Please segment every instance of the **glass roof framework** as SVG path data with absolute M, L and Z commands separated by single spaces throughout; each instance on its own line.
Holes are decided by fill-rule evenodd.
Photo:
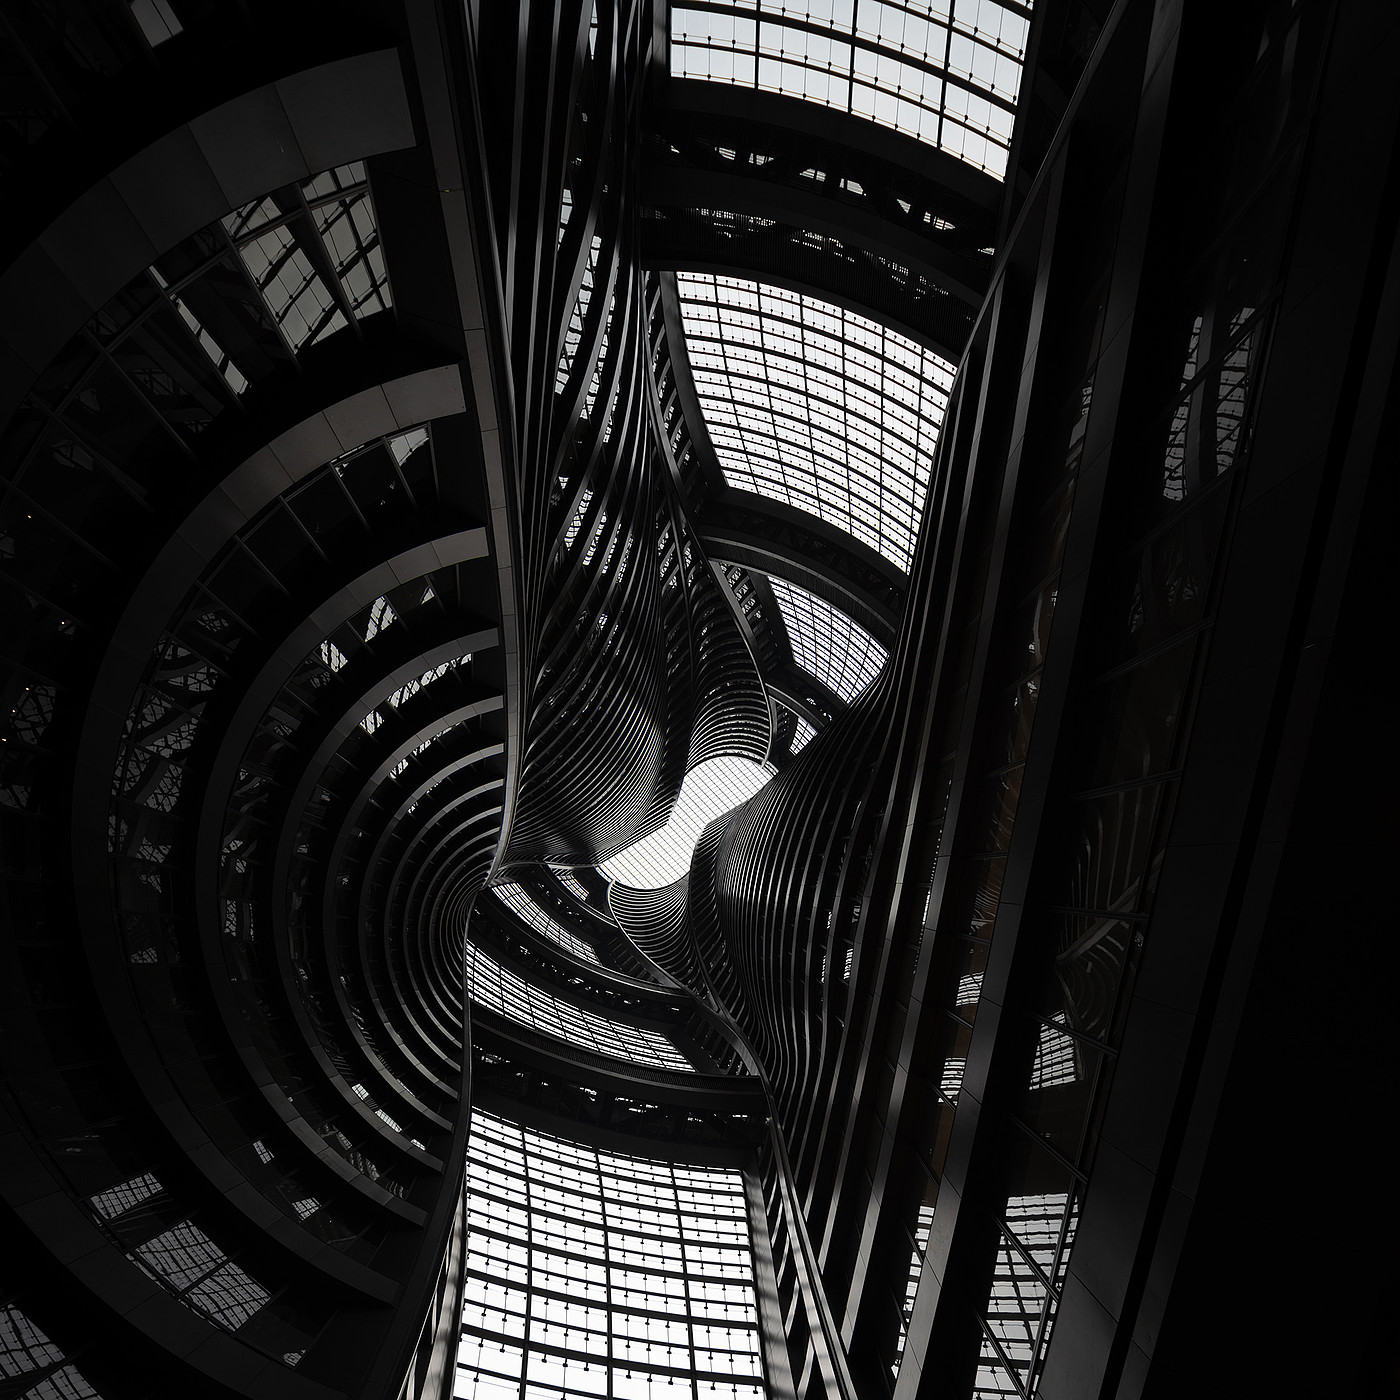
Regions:
M 979 0 L 734 0 L 731 4 L 690 0 L 673 5 L 671 27 L 671 74 L 722 82 L 795 96 L 875 121 L 939 148 L 999 179 L 1004 178 L 1029 28 L 1030 4 Z
M 743 279 L 681 272 L 676 274 L 687 350 L 701 411 L 726 482 L 815 515 L 871 547 L 908 574 L 937 440 L 956 367 L 897 333 L 856 314 L 799 293 Z
M 750 1236 L 741 1173 L 731 1168 L 700 1168 L 603 1151 L 522 1128 L 476 1109 L 468 1150 L 469 1239 L 461 1334 L 453 1394 L 463 1400 L 524 1400 L 531 1396 L 685 1400 L 761 1400 L 764 1394 Z
M 222 219 L 222 226 L 263 305 L 293 354 L 350 323 L 393 306 L 377 224 L 362 161 L 319 174 L 299 187 L 296 203 L 270 195 L 245 205 Z M 187 288 L 221 271 L 227 283 L 230 268 L 224 249 L 211 235 L 204 246 L 216 261 L 193 270 L 181 265 L 178 280 L 169 279 L 157 264 L 149 269 L 206 354 L 236 394 L 242 394 L 250 382 L 192 309 Z M 172 273 L 178 260 L 173 254 L 162 261 Z
M 600 959 L 590 944 L 570 931 L 538 906 L 524 888 L 514 882 L 493 886 L 490 892 L 519 918 L 531 927 L 577 958 L 593 964 L 600 964 Z
M 768 580 L 787 630 L 796 665 L 815 676 L 847 703 L 854 701 L 879 674 L 889 653 L 867 632 L 835 606 L 797 586 L 771 576 Z
M 709 822 L 747 801 L 773 776 L 770 769 L 741 756 L 722 756 L 698 764 L 685 775 L 680 793 L 667 824 L 658 831 L 633 843 L 600 867 L 607 879 L 634 889 L 661 889 L 687 875 L 696 841 Z
M 549 1035 L 590 1052 L 660 1069 L 693 1073 L 695 1068 L 668 1037 L 656 1031 L 574 1005 L 513 971 L 467 938 L 465 945 L 465 970 L 468 996 L 472 1001 L 521 1026 Z

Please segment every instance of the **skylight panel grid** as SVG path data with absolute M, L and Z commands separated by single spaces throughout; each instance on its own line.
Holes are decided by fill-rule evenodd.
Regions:
M 561 884 L 572 894 L 581 901 L 587 902 L 589 897 L 587 888 L 578 878 L 571 873 L 568 867 L 551 864 L 549 867 Z
M 680 1400 L 759 1400 L 764 1395 L 750 1239 L 741 1173 L 731 1168 L 697 1168 L 606 1152 L 525 1129 L 478 1110 L 474 1115 L 467 1157 L 470 1233 L 454 1396 L 532 1396 L 608 1396 L 641 1399 L 662 1393 Z
M 618 884 L 637 889 L 663 889 L 688 873 L 695 842 L 710 821 L 748 800 L 772 777 L 769 769 L 739 756 L 722 756 L 699 764 L 685 776 L 677 802 L 667 823 L 661 830 L 634 843 L 600 867 L 605 876 Z
M 954 373 L 952 365 L 900 335 L 862 317 L 812 298 L 748 280 L 682 272 L 676 275 L 687 348 L 702 413 L 727 483 L 816 515 L 857 538 L 908 573 L 937 439 Z
M 856 699 L 880 673 L 888 654 L 885 649 L 865 630 L 834 606 L 795 585 L 770 576 L 769 582 L 788 632 L 796 665 L 812 674 L 848 703 Z
M 781 0 L 757 0 L 736 4 L 688 0 L 672 5 L 671 70 L 674 75 L 728 83 L 790 95 L 861 116 L 939 147 L 998 178 L 1004 177 L 1029 28 L 1030 4 L 977 0 L 831 0 L 791 4 Z
M 474 1002 L 522 1026 L 558 1038 L 592 1052 L 662 1069 L 693 1072 L 695 1068 L 667 1037 L 655 1031 L 602 1015 L 554 996 L 548 989 L 525 980 L 468 939 L 465 946 L 465 965 L 468 995 Z
M 525 923 L 577 958 L 598 965 L 600 961 L 591 945 L 570 931 L 539 907 L 524 889 L 516 883 L 492 886 L 491 893 Z

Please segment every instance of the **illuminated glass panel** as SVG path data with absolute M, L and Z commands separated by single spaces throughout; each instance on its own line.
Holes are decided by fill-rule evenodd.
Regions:
M 982 1339 L 972 1400 L 995 1400 L 999 1397 L 1021 1397 L 1022 1392 L 1012 1377 L 1009 1370 L 989 1337 L 984 1334 Z
M 572 310 L 556 372 L 555 392 L 563 392 L 567 384 L 582 337 L 597 273 L 602 245 L 601 236 L 594 234 L 586 260 L 577 297 Z
M 306 342 L 319 339 L 346 325 L 346 318 L 337 305 L 333 294 L 318 274 L 306 251 L 299 245 L 290 226 L 284 224 L 267 229 L 239 244 L 239 253 L 274 319 L 284 332 L 292 349 L 299 350 Z
M 64 1350 L 56 1344 L 15 1304 L 0 1306 L 0 1378 L 7 1381 L 52 1367 L 64 1359 Z
M 790 752 L 794 755 L 798 753 L 815 737 L 816 731 L 814 727 L 804 719 L 797 717 L 796 725 L 790 745 Z
M 154 264 L 149 270 L 205 353 L 235 394 L 242 394 L 250 382 L 231 352 L 209 331 L 193 307 L 191 291 L 207 281 L 206 294 L 217 285 L 217 296 L 234 300 L 228 325 L 262 320 L 255 309 L 258 302 L 294 354 L 355 321 L 392 306 L 392 296 L 364 164 L 356 161 L 247 203 L 197 235 L 204 253 L 212 254 L 202 264 L 185 270 L 173 285 Z M 229 252 L 230 243 L 242 270 L 229 281 L 235 265 Z
M 703 416 L 727 483 L 803 510 L 850 534 L 908 573 L 954 366 L 902 336 L 850 311 L 785 289 L 742 279 L 683 272 L 676 274 L 688 355 Z
M 762 1400 L 763 1391 L 751 1249 L 742 1177 L 735 1169 L 690 1167 L 603 1151 L 518 1127 L 476 1109 L 468 1151 L 469 1240 L 461 1335 L 453 1395 L 465 1400 L 590 1397 Z
M 769 581 L 789 636 L 796 664 L 816 677 L 848 703 L 857 698 L 878 675 L 887 657 L 885 649 L 857 624 L 834 606 L 798 587 L 771 576 Z
M 522 887 L 513 883 L 492 886 L 491 893 L 525 923 L 577 958 L 595 964 L 599 964 L 599 958 L 590 944 L 570 931 L 540 908 Z
M 588 890 L 580 880 L 570 872 L 569 868 L 551 864 L 549 867 L 559 881 L 572 894 L 581 901 L 588 902 Z
M 393 305 L 374 209 L 366 186 L 364 166 L 358 162 L 323 173 L 301 187 L 317 230 L 355 317 L 362 318 Z
M 1030 1085 L 1031 1090 L 1045 1089 L 1054 1085 L 1073 1083 L 1080 1078 L 1082 1072 L 1078 1062 L 1076 1042 L 1070 1035 L 1056 1029 L 1054 1023 L 1041 1023 Z M 1053 1020 L 1063 1022 L 1064 1013 L 1060 1012 Z
M 1004 177 L 1029 27 L 1030 4 L 971 0 L 729 0 L 724 4 L 687 0 L 672 7 L 671 70 L 674 75 L 725 82 L 791 95 L 864 117 L 940 148 L 997 178 Z
M 920 1203 L 915 1228 L 915 1236 L 902 1310 L 900 1327 L 892 1370 L 897 1375 L 907 1338 L 907 1333 L 920 1280 L 935 1210 L 935 1205 Z
M 604 875 L 616 883 L 636 889 L 662 889 L 688 873 L 695 843 L 707 823 L 747 801 L 771 778 L 771 771 L 749 759 L 735 756 L 722 756 L 697 765 L 686 774 L 677 802 L 665 827 L 631 845 L 600 867 Z
M 518 1024 L 555 1037 L 589 1051 L 661 1069 L 693 1072 L 694 1067 L 664 1034 L 581 1007 L 557 997 L 547 988 L 526 980 L 468 939 L 465 946 L 465 966 L 468 994 L 473 1001 Z

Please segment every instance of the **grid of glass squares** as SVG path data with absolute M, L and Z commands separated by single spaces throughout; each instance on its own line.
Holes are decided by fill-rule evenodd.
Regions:
M 580 901 L 587 902 L 589 896 L 587 888 L 567 867 L 551 864 L 550 868 L 561 884 Z
M 696 840 L 711 821 L 745 802 L 772 777 L 771 769 L 740 756 L 721 756 L 698 764 L 686 774 L 676 804 L 666 825 L 658 831 L 631 844 L 600 867 L 603 874 L 616 883 L 635 889 L 662 889 L 688 874 Z
M 570 931 L 540 908 L 522 887 L 514 883 L 492 886 L 490 893 L 528 925 L 577 958 L 598 965 L 599 958 L 590 944 Z
M 252 288 L 287 348 L 294 354 L 355 321 L 392 306 L 392 295 L 364 164 L 355 161 L 239 207 L 221 221 L 222 231 L 235 252 L 242 272 L 234 272 L 227 245 L 220 242 L 214 225 L 202 236 L 214 257 L 171 282 L 155 264 L 149 270 L 205 353 L 236 395 L 243 393 L 249 382 L 236 360 L 195 311 L 190 289 L 218 282 L 229 297 L 245 297 Z
M 856 699 L 880 673 L 888 653 L 871 635 L 833 605 L 788 582 L 772 577 L 768 579 L 789 635 L 794 661 L 848 703 Z
M 520 1025 L 550 1035 L 592 1052 L 662 1069 L 693 1072 L 694 1067 L 665 1034 L 577 1006 L 556 996 L 547 988 L 526 980 L 467 938 L 465 946 L 465 968 L 468 994 L 472 1001 Z
M 598 1150 L 513 1125 L 476 1109 L 468 1152 L 469 1239 L 461 1338 L 453 1395 L 464 1400 L 590 1397 L 758 1400 L 764 1395 L 750 1241 L 741 1173 L 734 1169 L 690 1167 Z
M 803 510 L 850 534 L 908 573 L 954 366 L 902 336 L 856 314 L 799 293 L 745 279 L 684 272 L 676 274 L 686 345 L 703 417 L 727 483 Z
M 730 83 L 794 96 L 866 118 L 940 148 L 999 179 L 1004 176 L 1028 34 L 1031 4 L 1007 0 L 725 0 L 686 0 L 671 9 L 671 72 L 675 75 Z

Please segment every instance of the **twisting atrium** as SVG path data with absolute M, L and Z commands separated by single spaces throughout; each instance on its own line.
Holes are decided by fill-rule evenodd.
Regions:
M 1375 0 L 657 0 L 15 0 L 0 7 L 0 660 L 0 930 L 0 1400 L 990 1400 L 1395 1393 L 1395 1282 L 1384 1256 L 1383 1091 L 1395 1066 L 1383 879 L 1395 855 L 1372 748 L 1388 729 L 1373 619 L 1398 450 L 1400 10 Z

